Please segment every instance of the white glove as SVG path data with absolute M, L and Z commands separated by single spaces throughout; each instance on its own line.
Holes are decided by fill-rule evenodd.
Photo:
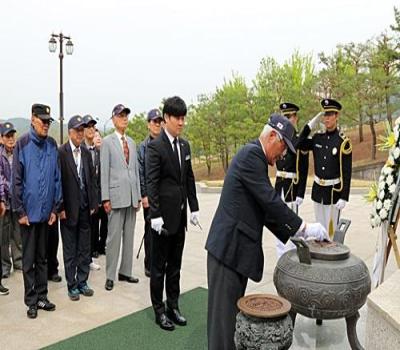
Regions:
M 158 217 L 158 218 L 151 219 L 151 228 L 159 234 L 161 234 L 162 227 L 164 223 L 162 217 Z
M 305 229 L 301 231 L 300 231 L 295 235 L 298 237 L 302 237 L 306 239 L 312 238 L 318 241 L 329 240 L 330 242 L 330 239 L 326 229 L 319 223 L 307 223 Z
M 303 202 L 303 198 L 300 197 L 296 197 L 296 198 L 295 202 L 297 206 L 300 206 Z
M 197 212 L 192 212 L 190 218 L 190 222 L 192 225 L 197 226 L 199 223 L 199 211 L 195 211 Z
M 336 202 L 335 207 L 339 210 L 345 209 L 344 208 L 347 202 L 345 200 L 341 199 L 339 199 L 337 203 Z
M 320 112 L 312 118 L 307 124 L 311 130 L 315 128 L 319 121 L 321 116 L 325 113 L 324 112 Z

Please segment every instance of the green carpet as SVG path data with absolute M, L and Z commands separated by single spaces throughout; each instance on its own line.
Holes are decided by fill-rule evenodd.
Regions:
M 187 350 L 191 349 L 198 350 L 207 349 L 206 327 L 207 313 L 207 290 L 203 288 L 197 288 L 181 295 L 180 300 L 180 308 L 187 319 L 188 325 L 184 327 L 176 326 L 175 331 L 169 332 L 160 329 L 154 322 L 154 313 L 152 307 L 150 307 L 91 330 L 80 334 L 45 348 L 49 350 L 78 349 L 94 349 L 99 350 L 104 349 L 111 350 L 124 349 L 181 350 Z

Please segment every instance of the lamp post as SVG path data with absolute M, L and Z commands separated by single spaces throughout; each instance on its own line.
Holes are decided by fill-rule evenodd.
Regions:
M 64 143 L 63 142 L 63 125 L 64 117 L 63 94 L 63 60 L 64 56 L 63 49 L 64 40 L 67 40 L 65 45 L 66 47 L 66 51 L 67 55 L 72 55 L 73 51 L 73 44 L 70 37 L 66 36 L 61 33 L 57 34 L 51 34 L 49 42 L 49 50 L 52 54 L 56 51 L 57 47 L 57 39 L 59 42 L 59 49 L 60 71 L 60 88 L 59 97 L 60 119 L 59 117 L 60 123 L 60 144 Z

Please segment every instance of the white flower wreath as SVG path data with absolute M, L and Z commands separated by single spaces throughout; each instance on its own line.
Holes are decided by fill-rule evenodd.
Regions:
M 387 125 L 386 137 L 381 137 L 382 143 L 377 146 L 382 150 L 388 150 L 389 152 L 387 163 L 382 168 L 378 182 L 372 185 L 368 193 L 365 197 L 367 201 L 372 203 L 372 211 L 370 217 L 370 223 L 372 227 L 377 227 L 387 220 L 392 206 L 392 198 L 396 188 L 396 184 L 398 180 L 398 175 L 400 167 L 400 117 L 395 121 L 395 126 L 392 132 L 388 123 Z

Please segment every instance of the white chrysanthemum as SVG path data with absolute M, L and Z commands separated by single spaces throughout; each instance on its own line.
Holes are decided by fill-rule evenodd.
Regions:
M 383 190 L 379 192 L 379 199 L 383 200 L 385 195 L 385 193 Z
M 376 204 L 376 209 L 379 210 L 382 208 L 383 204 L 381 200 L 378 200 Z
M 379 226 L 381 222 L 381 220 L 379 216 L 377 214 L 375 217 L 375 227 Z
M 372 228 L 376 227 L 375 221 L 375 217 L 371 217 L 370 220 L 370 224 Z
M 383 181 L 384 181 L 384 176 L 382 173 L 379 178 L 379 183 Z
M 392 165 L 395 161 L 395 158 L 392 151 L 391 150 L 388 158 L 388 163 L 389 161 Z
M 381 181 L 381 183 L 380 181 L 378 187 L 380 191 L 383 190 L 384 190 L 386 183 L 385 181 Z
M 383 171 L 384 174 L 388 175 L 392 173 L 392 167 L 386 166 L 384 166 Z
M 385 220 L 387 217 L 388 213 L 386 209 L 382 209 L 381 211 L 380 209 L 379 215 L 382 220 Z
M 388 175 L 386 179 L 386 182 L 388 185 L 389 186 L 393 183 L 394 179 L 392 175 Z
M 399 127 L 400 126 L 396 125 L 393 130 L 394 132 L 394 134 L 397 140 L 398 137 Z
M 389 191 L 390 193 L 394 193 L 396 188 L 396 186 L 397 185 L 393 184 L 389 186 Z
M 386 199 L 383 204 L 383 207 L 387 210 L 389 210 L 391 205 L 391 201 L 390 199 Z
M 396 147 L 393 152 L 393 155 L 395 159 L 398 159 L 400 156 L 400 148 L 398 147 Z

